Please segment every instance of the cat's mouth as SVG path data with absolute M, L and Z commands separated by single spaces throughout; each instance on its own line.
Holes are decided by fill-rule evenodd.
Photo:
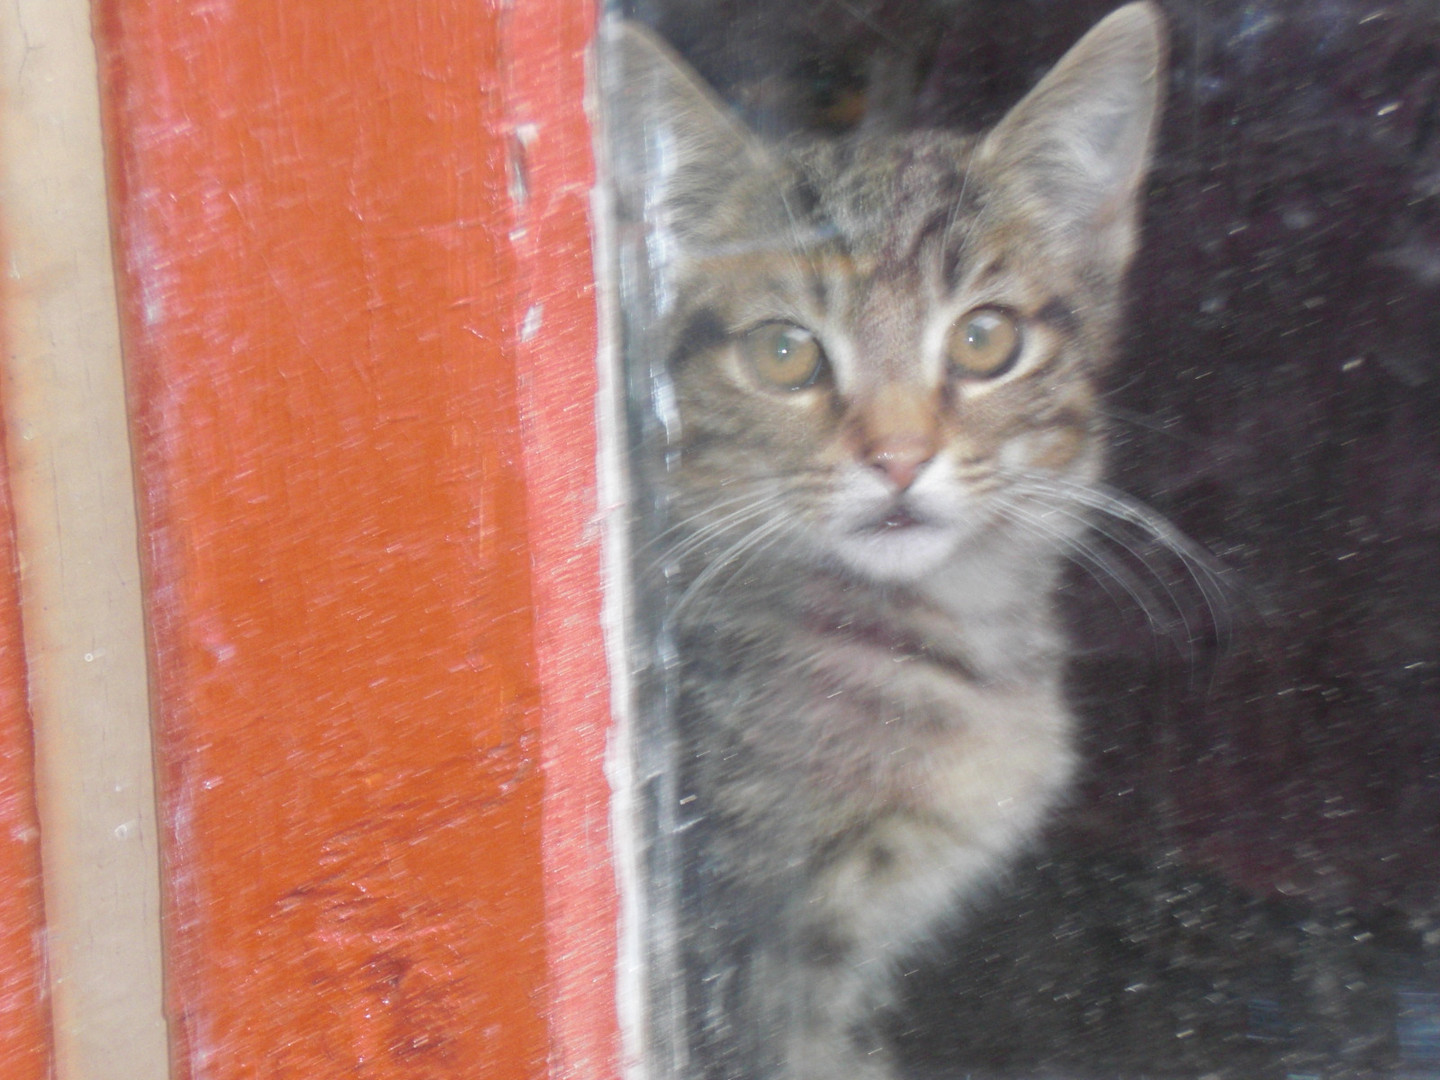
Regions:
M 833 542 L 836 554 L 866 577 L 878 581 L 910 581 L 927 572 L 952 555 L 962 538 L 962 533 L 946 514 L 944 507 L 916 509 L 909 498 L 871 506 L 844 524 L 834 535 Z
M 865 527 L 864 531 L 877 534 L 907 530 L 923 526 L 928 523 L 903 505 L 895 505 L 885 515 Z

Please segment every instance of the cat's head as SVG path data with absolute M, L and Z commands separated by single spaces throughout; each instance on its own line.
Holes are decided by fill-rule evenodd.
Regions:
M 1099 475 L 1103 439 L 1095 380 L 1112 351 L 1123 277 L 1136 243 L 1138 205 L 1157 115 L 1164 53 L 1160 15 L 1149 3 L 1136 3 L 1102 20 L 992 131 L 971 136 L 931 132 L 782 146 L 766 145 L 749 133 L 661 43 L 633 27 L 620 31 L 614 57 L 625 99 L 617 153 L 620 192 L 647 230 L 647 250 L 658 280 L 662 348 L 677 414 L 666 484 L 679 518 L 716 548 L 823 561 L 873 581 L 917 581 L 978 542 L 1062 545 L 1080 526 L 1046 511 L 1027 492 L 1092 483 Z

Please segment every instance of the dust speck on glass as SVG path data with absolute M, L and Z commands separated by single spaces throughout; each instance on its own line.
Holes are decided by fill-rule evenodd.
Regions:
M 636 812 L 643 1075 L 661 1080 L 902 1080 L 906 1078 L 1440 1078 L 1440 7 L 1427 0 L 1110 0 L 630 0 L 607 13 L 601 83 L 626 386 L 631 487 Z

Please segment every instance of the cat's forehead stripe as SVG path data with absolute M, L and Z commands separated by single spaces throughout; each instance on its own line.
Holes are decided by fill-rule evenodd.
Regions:
M 801 165 L 812 188 L 820 195 L 815 212 L 839 230 L 853 249 L 873 251 L 883 263 L 901 265 L 936 233 L 944 233 L 957 217 L 956 211 L 973 203 L 967 192 L 968 140 L 936 137 L 931 132 L 925 138 L 898 142 L 850 144 L 842 149 L 809 155 Z
M 1037 310 L 1033 317 L 1037 321 L 1048 324 L 1067 334 L 1075 334 L 1080 330 L 1081 320 L 1069 299 L 1063 296 L 1056 295 L 1051 297 Z
M 698 275 L 718 276 L 723 275 L 753 279 L 793 273 L 797 267 L 818 275 L 852 277 L 872 275 L 877 264 L 876 258 L 857 256 L 835 249 L 794 248 L 772 243 L 743 250 L 728 251 L 709 255 L 696 261 L 695 268 Z

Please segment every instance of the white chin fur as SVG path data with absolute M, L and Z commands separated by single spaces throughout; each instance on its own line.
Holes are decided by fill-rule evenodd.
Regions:
M 954 528 L 935 524 L 920 524 L 901 529 L 849 532 L 833 538 L 832 551 L 852 570 L 872 580 L 883 582 L 906 583 L 914 581 L 932 572 L 948 560 L 956 551 L 962 539 Z
M 980 524 L 973 506 L 965 508 L 965 497 L 945 466 L 938 464 L 924 471 L 905 499 L 903 508 L 918 519 L 916 524 L 892 528 L 875 527 L 894 508 L 894 494 L 867 470 L 854 470 L 835 492 L 826 545 L 850 570 L 876 582 L 909 583 L 926 576 L 951 559 Z

